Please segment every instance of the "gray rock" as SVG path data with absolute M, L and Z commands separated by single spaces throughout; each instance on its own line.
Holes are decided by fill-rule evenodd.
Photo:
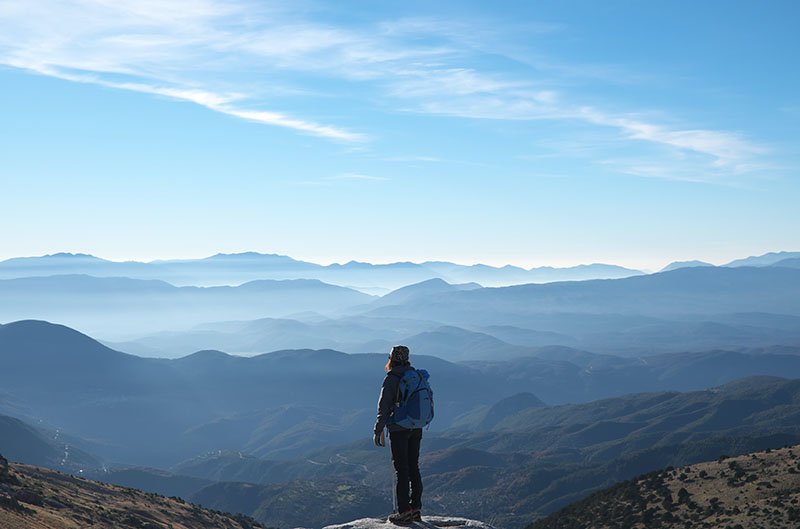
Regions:
M 53 508 L 58 509 L 66 508 L 66 505 L 54 499 L 50 498 L 44 498 L 44 503 L 48 506 Z
M 439 529 L 443 528 L 456 529 L 495 529 L 488 524 L 479 521 L 456 517 L 432 516 L 423 516 L 422 521 L 413 523 L 404 527 L 409 527 L 415 529 Z M 387 521 L 387 519 L 365 518 L 343 524 L 327 526 L 322 529 L 398 529 L 399 526 L 393 524 Z
M 18 501 L 24 503 L 37 506 L 43 506 L 44 502 L 44 498 L 39 494 L 29 489 L 20 489 L 14 494 L 13 499 Z

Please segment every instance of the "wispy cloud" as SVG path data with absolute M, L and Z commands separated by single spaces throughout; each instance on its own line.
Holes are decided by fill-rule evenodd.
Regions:
M 136 82 L 116 82 L 103 79 L 94 75 L 67 73 L 51 67 L 41 66 L 37 68 L 27 68 L 42 74 L 71 81 L 89 83 L 115 88 L 163 96 L 194 103 L 214 111 L 247 120 L 269 125 L 283 127 L 329 139 L 352 143 L 367 141 L 367 135 L 351 132 L 344 129 L 289 117 L 282 113 L 251 109 L 232 104 L 247 97 L 241 94 L 231 93 L 216 93 L 199 89 L 162 86 Z
M 328 178 L 335 180 L 377 181 L 387 181 L 389 178 L 378 176 L 355 173 L 343 173 Z
M 191 2 L 179 0 L 118 2 L 99 0 L 77 0 L 73 2 L 27 2 L 23 4 L 0 3 L 0 63 L 63 79 L 164 96 L 191 102 L 222 113 L 250 121 L 287 128 L 328 139 L 350 143 L 365 142 L 368 136 L 344 128 L 295 117 L 283 112 L 263 110 L 249 103 L 257 94 L 219 89 L 219 82 L 202 73 L 202 69 L 209 67 L 216 73 L 234 73 L 244 60 L 242 55 L 259 40 L 244 40 L 230 25 L 241 26 L 247 19 L 248 5 L 231 2 L 200 0 Z M 329 46 L 318 37 L 305 40 L 301 34 L 293 48 L 292 41 L 283 39 L 282 57 L 303 52 L 315 46 Z
M 290 182 L 294 185 L 321 186 L 330 186 L 337 185 L 337 183 L 351 182 L 355 183 L 362 182 L 382 182 L 387 181 L 390 179 L 385 177 L 358 173 L 341 173 L 339 174 L 326 176 L 318 178 L 314 178 Z
M 691 156 L 696 172 L 741 175 L 761 167 L 769 149 L 752 141 L 739 132 L 660 123 L 637 112 L 608 111 L 596 103 L 589 107 L 560 80 L 582 75 L 597 80 L 599 71 L 611 72 L 610 78 L 625 77 L 618 69 L 560 63 L 543 57 L 524 43 L 532 34 L 544 38 L 565 29 L 559 24 L 518 23 L 516 30 L 527 38 L 515 40 L 494 31 L 490 25 L 431 17 L 415 17 L 348 24 L 316 21 L 314 6 L 243 0 L 30 0 L 27 2 L 0 2 L 0 63 L 74 81 L 97 84 L 188 101 L 236 118 L 276 126 L 357 147 L 370 140 L 374 133 L 313 117 L 305 107 L 293 106 L 291 111 L 279 110 L 274 95 L 280 93 L 310 95 L 328 82 L 341 85 L 333 96 L 346 97 L 350 88 L 362 89 L 382 110 L 475 119 L 572 121 L 617 131 L 616 142 L 641 142 Z M 502 56 L 522 68 L 500 68 L 486 57 Z M 630 166 L 655 176 L 661 173 L 631 161 Z M 675 159 L 668 155 L 657 165 L 664 168 Z
M 741 174 L 764 167 L 764 164 L 755 162 L 759 157 L 771 153 L 769 148 L 746 139 L 742 134 L 736 132 L 672 127 L 648 121 L 634 114 L 617 114 L 586 106 L 577 106 L 567 100 L 563 95 L 551 90 L 538 91 L 513 89 L 486 93 L 470 93 L 468 97 L 449 96 L 445 98 L 446 85 L 439 85 L 442 93 L 438 99 L 426 101 L 415 107 L 407 107 L 408 111 L 477 119 L 529 121 L 534 120 L 570 120 L 598 126 L 616 129 L 619 133 L 616 141 L 639 141 L 670 148 L 675 151 L 698 154 L 705 157 L 696 161 L 696 172 L 714 168 L 716 175 L 725 170 L 731 174 Z
M 765 147 L 757 145 L 746 140 L 738 134 L 729 132 L 697 129 L 675 130 L 629 117 L 606 114 L 588 107 L 584 107 L 578 110 L 577 115 L 590 123 L 601 125 L 616 127 L 633 139 L 657 143 L 710 156 L 713 160 L 712 165 L 719 167 L 730 167 L 736 170 L 747 170 L 749 166 L 747 162 L 752 156 L 765 154 L 770 151 Z
M 386 161 L 397 162 L 409 162 L 414 163 L 419 162 L 436 163 L 444 161 L 440 157 L 426 156 L 418 156 L 411 155 L 407 156 L 396 156 L 386 157 L 382 159 Z
M 366 141 L 367 136 L 363 134 L 351 132 L 337 127 L 323 125 L 316 123 L 288 117 L 280 113 L 275 112 L 239 109 L 224 105 L 209 108 L 234 116 L 261 123 L 285 127 L 330 139 L 339 140 L 347 142 L 359 142 Z

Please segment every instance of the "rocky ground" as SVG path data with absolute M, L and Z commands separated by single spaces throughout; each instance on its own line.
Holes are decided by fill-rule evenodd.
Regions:
M 494 529 L 492 526 L 478 521 L 463 518 L 453 517 L 431 516 L 423 516 L 422 521 L 414 523 L 408 526 L 403 526 L 415 529 Z M 388 522 L 386 518 L 364 518 L 343 524 L 327 526 L 322 529 L 398 529 L 398 526 Z
M 262 526 L 253 520 L 239 515 L 224 514 L 187 503 L 177 498 L 170 498 L 123 487 L 109 485 L 33 466 L 9 463 L 0 455 L 0 529 L 75 529 L 87 527 L 109 529 L 250 529 Z
M 731 529 L 800 528 L 800 446 L 775 449 L 730 458 L 723 455 L 716 461 L 653 472 L 600 491 L 532 524 L 528 529 L 559 529 L 584 527 L 603 528 L 661 528 L 666 529 L 691 527 Z

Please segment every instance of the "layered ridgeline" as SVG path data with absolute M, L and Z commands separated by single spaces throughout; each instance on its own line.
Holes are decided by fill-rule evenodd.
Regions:
M 569 529 L 579 527 L 592 527 L 597 529 L 658 527 L 665 529 L 692 527 L 727 527 L 740 529 L 781 528 L 794 528 L 800 526 L 800 446 L 787 447 L 732 457 L 722 455 L 715 461 L 675 468 L 671 466 L 618 484 L 596 493 L 530 525 L 527 529 Z
M 487 521 L 500 527 L 519 528 L 599 489 L 667 465 L 680 466 L 713 459 L 721 454 L 736 455 L 800 442 L 800 380 L 757 378 L 738 381 L 718 388 L 690 393 L 665 392 L 633 395 L 579 405 L 544 407 L 527 396 L 498 404 L 498 415 L 506 414 L 490 431 L 469 433 L 453 430 L 436 435 L 425 433 L 421 466 L 426 489 L 425 512 L 454 514 Z M 291 461 L 266 462 L 235 453 L 211 454 L 174 466 L 174 480 L 183 475 L 223 481 L 194 491 L 189 497 L 204 504 L 250 514 L 269 524 L 278 525 L 285 519 L 276 513 L 276 498 L 293 497 L 302 512 L 304 502 L 328 495 L 337 488 L 364 502 L 364 511 L 390 503 L 389 455 L 366 440 L 348 445 L 320 448 Z
M 177 357 L 201 349 L 216 348 L 232 352 L 269 352 L 278 348 L 334 348 L 351 352 L 375 352 L 403 339 L 414 345 L 416 351 L 453 360 L 499 358 L 527 355 L 526 347 L 557 345 L 616 355 L 634 355 L 725 347 L 799 343 L 800 337 L 800 269 L 773 266 L 758 268 L 689 267 L 656 274 L 619 279 L 520 285 L 500 288 L 482 288 L 474 284 L 450 284 L 438 278 L 399 289 L 380 298 L 315 280 L 257 281 L 234 287 L 176 287 L 160 281 L 82 276 L 57 276 L 0 280 L 0 322 L 31 318 L 58 321 L 124 344 L 115 347 L 153 356 Z
M 382 293 L 410 284 L 436 278 L 452 283 L 476 282 L 486 286 L 495 286 L 524 283 L 624 277 L 641 274 L 641 271 L 609 264 L 594 264 L 560 268 L 546 266 L 527 269 L 514 266 L 495 267 L 481 264 L 468 266 L 442 261 L 432 261 L 420 263 L 404 262 L 377 264 L 353 261 L 343 264 L 320 265 L 281 255 L 248 252 L 236 254 L 220 254 L 201 259 L 114 262 L 85 254 L 60 253 L 38 257 L 15 258 L 0 262 L 0 279 L 71 274 L 82 274 L 100 277 L 122 277 L 163 280 L 178 285 L 234 285 L 260 279 L 315 279 L 343 286 L 353 286 Z
M 161 280 L 177 285 L 234 285 L 260 279 L 315 279 L 343 286 L 354 286 L 378 293 L 434 278 L 442 279 L 450 283 L 478 283 L 485 286 L 502 286 L 515 284 L 630 277 L 644 272 L 610 264 L 592 264 L 561 268 L 545 266 L 527 269 L 511 265 L 496 267 L 480 264 L 466 266 L 444 261 L 431 261 L 419 263 L 403 262 L 380 264 L 353 261 L 343 264 L 321 265 L 281 255 L 248 252 L 235 254 L 218 254 L 204 259 L 160 260 L 145 262 L 130 261 L 116 262 L 85 254 L 60 253 L 36 257 L 13 258 L 0 262 L 0 279 L 8 279 L 39 276 L 81 274 L 102 277 L 127 277 L 136 279 Z M 765 255 L 736 260 L 722 266 L 729 267 L 749 266 L 754 267 L 778 266 L 796 267 L 800 252 L 773 252 Z M 712 266 L 700 260 L 671 263 L 661 271 L 698 266 Z
M 505 325 L 446 325 L 433 321 L 356 315 L 333 319 L 321 318 L 306 320 L 287 318 L 269 318 L 250 321 L 205 324 L 188 331 L 154 333 L 122 342 L 105 341 L 113 348 L 142 356 L 176 358 L 206 348 L 251 354 L 287 349 L 310 348 L 317 349 L 328 348 L 355 353 L 386 350 L 396 343 L 408 344 L 415 351 L 452 361 L 475 360 L 500 360 L 541 355 L 543 347 L 551 347 L 551 357 L 563 353 L 568 361 L 575 355 L 568 350 L 590 351 L 620 356 L 639 356 L 680 351 L 700 351 L 716 348 L 762 348 L 766 345 L 800 344 L 800 316 L 760 313 L 743 313 L 685 316 L 673 319 L 636 316 L 560 313 L 539 316 L 528 327 Z
M 414 363 L 432 372 L 438 417 L 425 439 L 426 512 L 467 516 L 514 529 L 599 489 L 651 470 L 799 442 L 796 381 L 768 377 L 732 382 L 753 375 L 800 377 L 799 270 L 785 264 L 759 267 L 681 267 L 664 273 L 620 279 L 489 288 L 430 279 L 377 298 L 337 286 L 330 309 L 293 315 L 306 301 L 290 288 L 296 306 L 258 294 L 252 304 L 202 297 L 215 292 L 239 292 L 247 286 L 219 290 L 165 286 L 171 294 L 128 298 L 125 289 L 84 294 L 95 310 L 122 327 L 130 314 L 143 314 L 163 330 L 174 313 L 199 311 L 205 323 L 191 331 L 158 334 L 109 348 L 72 329 L 35 320 L 0 325 L 0 428 L 0 439 L 17 458 L 109 481 L 181 497 L 225 511 L 244 512 L 272 526 L 315 526 L 388 512 L 391 502 L 388 452 L 371 446 L 369 438 L 387 346 L 403 341 L 412 347 Z M 143 358 L 122 353 L 129 346 L 162 351 L 176 359 Z M 31 311 L 46 307 L 57 288 L 32 301 Z M 80 317 L 83 306 L 59 307 L 66 317 Z M 266 353 L 245 358 L 210 349 Z M 16 310 L 15 297 L 4 295 L 4 310 Z M 16 281 L 56 281 L 60 278 L 46 277 Z M 23 300 L 25 289 L 7 291 Z M 331 505 L 326 512 L 308 506 Z
M 487 521 L 501 527 L 518 528 L 596 490 L 657 468 L 679 466 L 715 458 L 720 454 L 733 455 L 800 442 L 800 381 L 770 377 L 745 379 L 712 389 L 688 393 L 662 392 L 630 395 L 582 404 L 548 406 L 531 393 L 516 394 L 488 405 L 478 405 L 454 419 L 457 429 L 426 431 L 421 464 L 426 485 L 426 512 L 464 516 Z M 318 526 L 359 517 L 386 514 L 391 505 L 388 451 L 375 448 L 367 436 L 346 445 L 324 446 L 336 442 L 314 417 L 294 432 L 300 437 L 321 439 L 318 447 L 281 460 L 254 457 L 244 451 L 218 451 L 183 461 L 167 471 L 114 466 L 105 470 L 84 465 L 83 472 L 101 480 L 180 497 L 223 511 L 246 513 L 271 526 Z M 48 441 L 39 443 L 51 454 L 81 444 L 80 438 L 62 441 L 51 433 L 28 427 Z M 180 435 L 165 443 L 191 452 L 193 445 L 182 445 Z M 142 453 L 136 438 L 125 446 L 128 454 Z M 124 417 L 143 428 L 147 421 L 138 421 L 134 412 Z M 220 431 L 235 432 L 228 421 L 220 420 Z M 93 448 L 108 449 L 94 438 Z M 329 507 L 324 511 L 313 507 L 321 504 Z M 4 432 L 0 439 L 11 438 Z
M 236 286 L 197 287 L 193 286 L 177 287 L 160 280 L 145 280 L 120 277 L 102 278 L 85 275 L 58 275 L 52 276 L 0 280 L 0 322 L 30 318 L 62 321 L 84 329 L 101 332 L 107 336 L 129 335 L 133 333 L 188 327 L 204 322 L 274 316 L 282 316 L 313 310 L 323 314 L 332 313 L 356 305 L 367 303 L 374 297 L 352 289 L 328 284 L 315 280 L 302 279 L 281 281 L 271 280 L 253 281 Z
M 377 395 L 383 376 L 384 354 L 347 354 L 331 350 L 284 350 L 252 357 L 236 357 L 217 351 L 203 351 L 175 360 L 143 358 L 115 351 L 72 329 L 44 322 L 26 321 L 0 326 L 0 388 L 0 412 L 66 435 L 92 440 L 74 442 L 72 446 L 112 461 L 166 467 L 208 451 L 232 450 L 270 459 L 294 457 L 324 445 L 345 443 L 369 436 L 374 420 Z M 430 370 L 436 394 L 437 418 L 430 432 L 456 427 L 464 429 L 486 429 L 485 411 L 499 401 L 527 391 L 545 403 L 581 402 L 628 393 L 657 390 L 695 390 L 754 375 L 800 376 L 799 348 L 783 348 L 711 352 L 622 359 L 561 348 L 544 348 L 527 357 L 507 361 L 455 363 L 415 354 L 415 365 Z
M 736 455 L 800 442 L 800 380 L 748 379 L 715 389 L 692 393 L 642 394 L 583 405 L 548 408 L 534 402 L 531 408 L 498 404 L 510 413 L 493 431 L 469 434 L 452 431 L 437 435 L 425 434 L 421 464 L 426 489 L 425 510 L 430 513 L 445 513 L 485 520 L 499 527 L 519 528 L 593 492 L 651 470 L 672 465 L 676 467 L 717 458 L 721 454 Z M 211 454 L 173 467 L 172 479 L 179 480 L 182 473 L 221 481 L 195 490 L 187 497 L 218 509 L 247 513 L 270 525 L 285 525 L 290 520 L 319 520 L 325 516 L 306 508 L 321 501 L 343 511 L 355 503 L 362 512 L 377 515 L 391 503 L 388 452 L 371 447 L 368 439 L 359 443 L 310 451 L 301 458 L 277 463 L 261 461 L 236 453 Z M 296 510 L 289 514 L 278 498 L 290 498 Z M 312 476 L 276 483 L 269 481 L 301 475 Z M 144 484 L 143 470 L 136 486 Z

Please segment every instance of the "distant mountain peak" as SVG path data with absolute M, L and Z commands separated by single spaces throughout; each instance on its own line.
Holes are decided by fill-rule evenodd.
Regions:
M 53 261 L 79 261 L 85 264 L 86 262 L 107 263 L 112 262 L 95 256 L 94 255 L 83 253 L 57 252 L 58 253 L 47 254 L 39 256 L 24 256 L 11 258 L 0 262 L 8 264 L 19 263 L 31 264 L 36 265 L 52 264 Z
M 785 259 L 800 257 L 800 252 L 794 251 L 781 251 L 777 252 L 770 252 L 762 255 L 749 257 L 732 261 L 724 266 L 729 267 L 754 266 L 758 267 L 769 266 Z
M 531 392 L 522 392 L 506 398 L 496 403 L 490 407 L 485 417 L 479 424 L 478 429 L 485 430 L 489 430 L 493 428 L 504 419 L 524 410 L 532 408 L 543 408 L 548 406 Z
M 59 258 L 79 258 L 83 259 L 88 258 L 100 260 L 105 260 L 90 254 L 82 253 L 60 252 L 56 252 L 58 253 L 48 254 L 42 257 Z
M 3 335 L 5 339 L 9 339 L 14 335 L 24 337 L 26 341 L 30 341 L 34 337 L 45 339 L 52 337 L 62 340 L 72 337 L 97 343 L 94 339 L 76 330 L 66 326 L 42 320 L 29 319 L 11 322 L 1 326 Z
M 779 267 L 800 268 L 800 257 L 790 257 L 781 260 L 769 266 Z
M 443 279 L 438 277 L 429 279 L 416 283 L 402 287 L 393 291 L 394 292 L 416 290 L 426 290 L 432 287 L 442 287 L 447 288 L 453 286 Z
M 35 349 L 41 349 L 43 344 L 55 348 L 66 348 L 73 344 L 77 344 L 85 349 L 89 346 L 94 349 L 104 350 L 114 354 L 130 356 L 108 348 L 87 335 L 67 326 L 42 320 L 29 319 L 12 322 L 0 326 L 0 335 L 6 346 L 17 351 L 30 348 Z
M 190 361 L 194 362 L 233 358 L 233 356 L 218 350 L 208 349 L 210 350 L 202 350 L 177 359 L 177 361 L 184 361 L 188 362 Z
M 644 273 L 640 270 L 628 268 L 618 265 L 602 263 L 592 263 L 588 264 L 580 264 L 561 268 L 545 265 L 528 269 L 529 272 L 542 271 L 557 271 L 561 270 L 574 271 L 584 271 L 599 270 L 624 272 L 634 274 L 642 274 Z
M 202 260 L 224 260 L 247 259 L 260 259 L 279 260 L 296 261 L 296 260 L 286 255 L 267 253 L 261 253 L 253 251 L 247 251 L 249 252 L 229 253 L 217 253 Z
M 698 260 L 689 260 L 687 261 L 676 261 L 671 263 L 660 270 L 659 272 L 664 272 L 673 270 L 681 268 L 698 267 L 709 267 L 716 266 L 710 263 Z

